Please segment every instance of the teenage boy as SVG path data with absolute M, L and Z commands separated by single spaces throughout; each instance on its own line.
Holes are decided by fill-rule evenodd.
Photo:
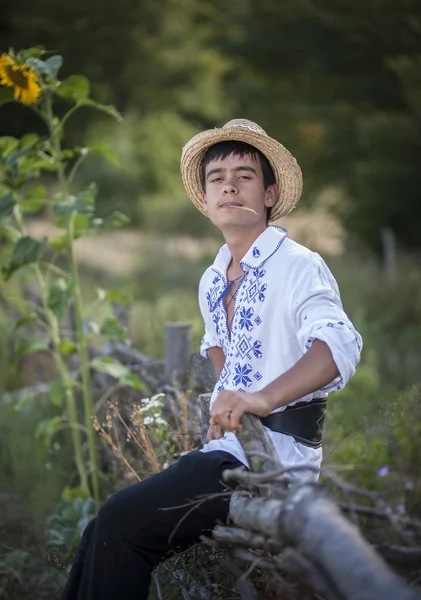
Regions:
M 207 444 L 199 451 L 191 452 L 164 471 L 117 493 L 108 499 L 84 533 L 61 600 L 147 600 L 152 569 L 172 551 L 184 550 L 228 515 L 228 501 L 218 498 L 202 503 L 192 512 L 189 503 L 196 497 L 223 491 L 222 472 L 248 462 L 235 434 L 241 429 L 240 418 L 246 412 L 260 417 L 274 444 L 282 464 L 298 476 L 313 477 L 322 460 L 321 436 L 327 393 L 342 389 L 353 374 L 360 357 L 361 338 L 343 311 L 336 282 L 322 259 L 316 254 L 289 239 L 284 228 L 267 226 L 269 222 L 289 213 L 299 201 L 302 188 L 302 174 L 297 162 L 283 145 L 271 138 L 257 124 L 237 118 L 223 127 L 198 134 L 187 143 L 182 152 L 181 171 L 184 184 L 191 200 L 221 231 L 226 243 L 220 250 L 213 265 L 203 275 L 199 288 L 199 303 L 206 328 L 200 351 L 212 360 L 217 380 L 211 400 L 211 418 Z

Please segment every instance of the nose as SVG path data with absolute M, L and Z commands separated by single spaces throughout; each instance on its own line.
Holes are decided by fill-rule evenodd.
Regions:
M 233 177 L 230 177 L 230 178 L 226 180 L 223 190 L 223 194 L 225 194 L 234 195 L 238 193 L 238 189 L 236 185 L 235 186 L 235 181 Z

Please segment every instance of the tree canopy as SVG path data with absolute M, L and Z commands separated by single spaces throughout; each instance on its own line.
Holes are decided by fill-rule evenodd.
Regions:
M 201 217 L 192 216 L 177 171 L 182 144 L 199 129 L 217 126 L 236 116 L 255 120 L 290 149 L 303 167 L 305 184 L 303 203 L 312 203 L 320 190 L 329 185 L 342 191 L 336 206 L 347 229 L 368 245 L 378 248 L 384 226 L 393 230 L 402 245 L 419 249 L 421 216 L 419 159 L 421 152 L 421 10 L 416 0 L 367 0 L 363 4 L 344 0 L 233 0 L 229 2 L 197 0 L 163 0 L 159 3 L 125 0 L 117 4 L 104 0 L 100 7 L 92 1 L 60 4 L 45 0 L 36 3 L 20 0 L 19 5 L 10 3 L 3 9 L 1 30 L 2 50 L 40 44 L 65 56 L 65 70 L 85 74 L 95 82 L 95 95 L 101 102 L 115 104 L 129 119 L 118 134 L 111 126 L 99 123 L 105 137 L 114 139 L 123 158 L 123 172 L 103 172 L 104 200 L 132 206 L 132 215 L 147 226 L 159 226 L 170 205 L 172 217 L 165 227 L 203 228 Z M 30 114 L 23 114 L 10 104 L 0 110 L 1 133 L 16 135 L 39 126 Z M 86 116 L 73 120 L 72 136 L 85 135 Z

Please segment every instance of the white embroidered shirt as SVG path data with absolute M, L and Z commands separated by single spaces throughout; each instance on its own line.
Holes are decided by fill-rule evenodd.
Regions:
M 201 354 L 205 356 L 208 349 L 217 346 L 224 350 L 225 364 L 212 394 L 211 406 L 222 389 L 252 392 L 260 390 L 295 365 L 317 338 L 324 341 L 330 349 L 340 376 L 325 387 L 292 403 L 323 397 L 344 387 L 353 374 L 360 358 L 362 339 L 344 312 L 337 284 L 332 274 L 320 256 L 288 238 L 286 229 L 270 226 L 258 238 L 241 261 L 243 273 L 236 293 L 234 311 L 230 332 L 223 300 L 227 284 L 226 273 L 231 260 L 231 254 L 226 243 L 218 252 L 214 264 L 205 271 L 199 286 L 199 303 L 205 326 L 205 332 L 201 346 Z M 266 429 L 271 437 L 283 466 L 290 468 L 307 465 L 319 468 L 322 460 L 322 448 L 315 449 L 295 441 L 293 437 Z M 226 450 L 248 466 L 247 460 L 235 434 L 228 432 L 222 438 L 205 444 L 201 451 Z M 314 477 L 314 471 L 296 471 L 299 476 Z

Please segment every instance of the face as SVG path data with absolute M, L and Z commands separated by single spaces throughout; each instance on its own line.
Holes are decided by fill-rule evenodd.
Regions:
M 241 158 L 235 155 L 230 155 L 229 157 L 211 162 L 206 166 L 205 189 L 203 195 L 204 207 L 211 221 L 222 230 L 234 227 L 253 227 L 266 225 L 266 208 L 274 205 L 276 198 L 277 189 L 276 185 L 269 186 L 265 191 L 262 170 L 259 160 L 247 155 Z M 245 210 L 237 207 L 244 207 L 253 210 Z

